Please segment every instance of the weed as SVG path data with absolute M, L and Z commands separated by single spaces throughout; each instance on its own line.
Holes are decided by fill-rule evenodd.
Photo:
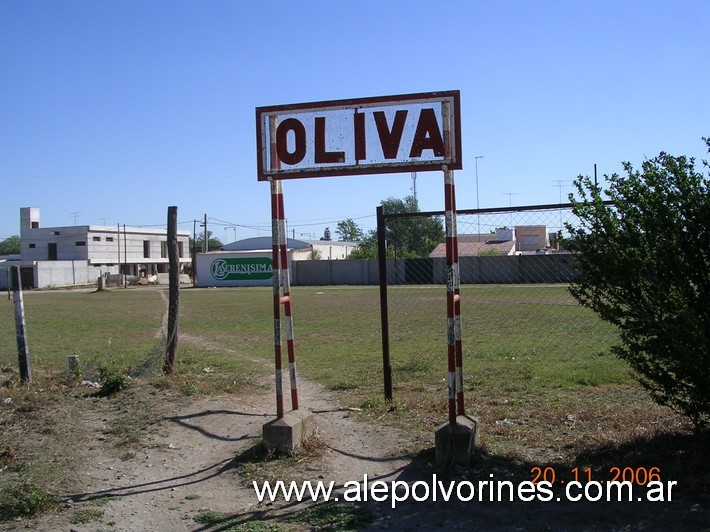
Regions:
M 75 511 L 70 521 L 71 524 L 86 524 L 98 520 L 102 518 L 104 514 L 104 510 L 94 509 L 83 509 Z
M 226 532 L 278 532 L 282 529 L 277 525 L 260 521 L 246 521 L 235 523 L 227 522 L 227 528 L 222 529 Z
M 0 451 L 0 470 L 4 469 L 4 468 L 14 464 L 17 459 L 17 453 L 12 447 L 8 446 L 1 450 Z
M 209 510 L 207 511 L 203 511 L 195 515 L 193 519 L 196 523 L 206 525 L 214 524 L 222 522 L 225 518 L 225 514 L 221 512 Z
M 127 389 L 130 385 L 131 381 L 130 377 L 112 368 L 103 367 L 100 369 L 102 385 L 98 395 L 105 397 L 111 396 Z
M 193 380 L 186 380 L 180 384 L 179 389 L 181 394 L 188 397 L 198 395 L 200 390 L 198 384 Z
M 32 484 L 24 483 L 19 485 L 0 489 L 0 521 L 6 521 L 21 517 L 32 517 L 57 506 L 59 502 L 55 496 Z
M 281 530 L 279 526 L 259 521 L 242 521 L 240 517 L 232 516 L 216 511 L 208 510 L 196 514 L 192 519 L 197 523 L 207 527 L 214 526 L 218 526 L 218 530 L 226 532 L 277 532 Z
M 91 505 L 100 507 L 104 506 L 113 500 L 117 500 L 118 498 L 117 496 L 113 495 L 103 495 L 91 500 L 90 503 Z
M 372 521 L 373 517 L 372 513 L 367 509 L 352 504 L 342 503 L 324 503 L 312 507 L 300 512 L 291 519 L 296 522 L 305 523 L 319 530 L 356 530 L 362 526 Z

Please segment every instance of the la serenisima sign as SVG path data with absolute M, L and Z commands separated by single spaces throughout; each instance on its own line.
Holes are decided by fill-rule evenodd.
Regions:
M 213 261 L 210 267 L 210 273 L 213 279 L 220 281 L 251 281 L 272 279 L 273 275 L 272 259 L 263 257 L 255 258 L 220 258 Z
M 436 170 L 455 170 L 462 169 L 460 123 L 460 91 L 446 91 L 404 95 L 263 107 L 256 108 L 257 137 L 258 180 L 279 179 Z

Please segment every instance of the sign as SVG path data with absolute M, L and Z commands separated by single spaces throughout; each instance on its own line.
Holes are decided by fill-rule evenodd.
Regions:
M 262 258 L 219 258 L 213 261 L 210 268 L 210 273 L 213 279 L 220 281 L 243 281 L 247 280 L 251 281 L 272 279 L 273 275 L 272 260 L 269 258 L 260 257 Z
M 448 91 L 263 107 L 256 108 L 258 181 L 278 179 L 454 169 L 462 169 L 460 123 L 460 91 Z

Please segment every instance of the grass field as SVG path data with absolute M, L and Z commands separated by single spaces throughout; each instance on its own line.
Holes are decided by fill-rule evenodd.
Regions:
M 564 287 L 464 286 L 463 301 L 465 368 L 469 388 L 483 394 L 529 392 L 532 385 L 538 391 L 627 383 L 629 379 L 625 365 L 608 353 L 614 336 L 594 315 L 574 304 Z M 25 293 L 25 308 L 32 365 L 53 370 L 65 369 L 67 356 L 78 355 L 83 362 L 127 372 L 140 366 L 160 348 L 159 332 L 165 308 L 165 298 L 155 289 L 96 292 L 58 291 Z M 377 287 L 299 287 L 294 290 L 294 318 L 299 371 L 335 389 L 356 390 L 361 394 L 376 396 L 382 381 L 381 344 Z M 181 343 L 177 359 L 181 364 L 208 367 L 218 372 L 241 371 L 262 371 L 273 362 L 271 288 L 182 290 L 180 332 L 193 340 Z M 441 287 L 398 287 L 390 289 L 392 363 L 395 383 L 399 389 L 438 387 L 446 372 L 446 329 L 444 299 Z M 15 366 L 16 350 L 12 305 L 6 299 L 0 306 L 0 365 Z M 544 289 L 545 299 L 538 297 Z
M 598 399 L 612 407 L 629 390 L 639 392 L 624 364 L 608 352 L 615 335 L 592 314 L 576 305 L 563 285 L 485 286 L 463 286 L 464 370 L 468 410 L 493 421 L 564 416 L 569 401 Z M 166 309 L 165 291 L 150 288 L 95 292 L 63 291 L 27 292 L 24 297 L 32 368 L 63 375 L 68 355 L 78 355 L 87 373 L 100 369 L 134 374 L 141 368 L 152 367 L 159 374 L 162 340 L 159 333 Z M 294 292 L 294 317 L 299 373 L 339 391 L 345 404 L 383 413 L 391 406 L 384 403 L 378 287 L 295 287 Z M 270 288 L 240 288 L 236 289 L 186 289 L 181 291 L 180 341 L 177 359 L 181 391 L 192 394 L 210 390 L 234 392 L 254 384 L 253 375 L 270 375 L 273 370 L 273 325 Z M 446 323 L 442 287 L 393 287 L 390 292 L 390 320 L 395 408 L 392 422 L 402 421 L 425 433 L 446 418 Z M 16 367 L 15 333 L 11 303 L 5 299 L 0 305 L 0 366 Z M 489 444 L 506 446 L 493 430 Z

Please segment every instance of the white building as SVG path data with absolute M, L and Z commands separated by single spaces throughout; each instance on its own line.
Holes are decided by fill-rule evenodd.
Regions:
M 37 288 L 96 283 L 99 276 L 105 274 L 123 274 L 140 278 L 168 272 L 167 230 L 129 227 L 117 227 L 85 225 L 41 228 L 39 207 L 20 208 L 20 232 L 21 246 L 20 263 L 23 279 L 23 285 L 28 286 L 32 278 L 31 286 Z M 181 270 L 190 263 L 189 244 L 189 231 L 178 231 L 178 246 Z
M 305 241 L 296 239 L 287 238 L 287 248 L 292 251 L 292 258 L 294 261 L 307 260 L 343 260 L 347 258 L 351 252 L 358 248 L 359 244 L 354 242 L 329 241 L 319 240 Z M 272 236 L 249 238 L 230 243 L 223 246 L 223 251 L 256 251 L 271 250 L 272 246 Z

